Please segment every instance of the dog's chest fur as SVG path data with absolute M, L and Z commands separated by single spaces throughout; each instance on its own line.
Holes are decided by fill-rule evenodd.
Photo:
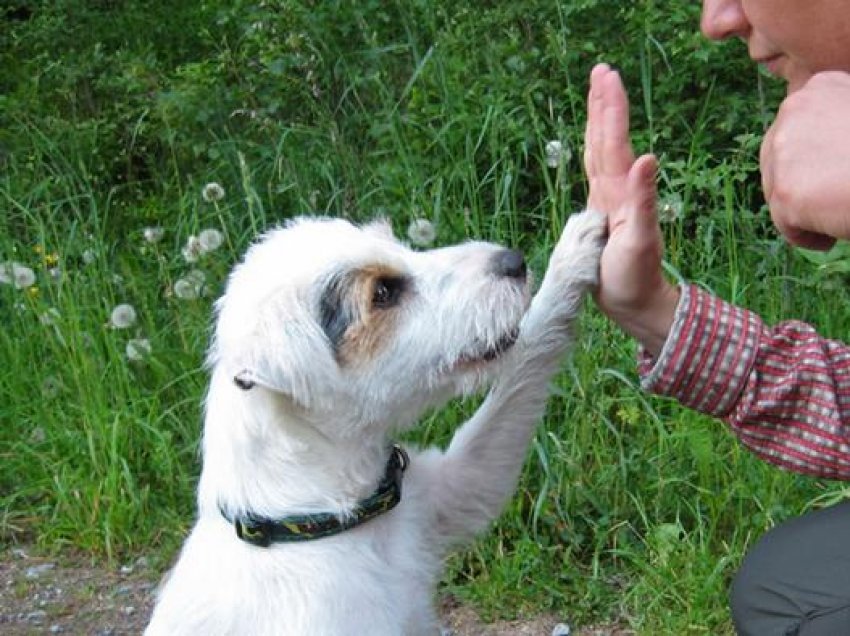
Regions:
M 434 635 L 439 633 L 439 619 L 434 613 L 432 596 L 446 548 L 423 535 L 430 531 L 427 515 L 415 502 L 421 501 L 433 467 L 427 453 L 414 455 L 404 482 L 404 498 L 391 515 L 384 515 L 350 531 L 316 541 L 259 548 L 237 540 L 233 527 L 222 519 L 203 519 L 197 524 L 181 555 L 181 567 L 175 570 L 167 584 L 181 593 L 166 598 L 174 611 L 173 617 L 180 617 L 185 623 L 173 633 L 214 635 L 244 633 L 243 626 L 251 624 L 251 635 L 285 636 L 367 634 L 371 636 Z M 209 593 L 210 581 L 218 582 L 211 613 L 209 598 L 201 600 L 192 591 Z M 206 607 L 192 608 L 196 600 Z

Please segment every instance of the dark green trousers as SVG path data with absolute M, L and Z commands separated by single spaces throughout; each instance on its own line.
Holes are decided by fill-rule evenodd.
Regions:
M 731 608 L 736 629 L 741 636 L 850 636 L 850 500 L 791 520 L 776 527 L 764 535 L 747 555 L 733 583 L 731 594 Z

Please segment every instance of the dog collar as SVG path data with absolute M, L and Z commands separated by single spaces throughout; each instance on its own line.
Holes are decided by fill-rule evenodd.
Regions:
M 220 507 L 221 512 L 227 521 L 235 526 L 236 534 L 242 540 L 258 547 L 267 547 L 272 543 L 302 542 L 332 536 L 360 525 L 394 508 L 401 499 L 403 473 L 409 464 L 409 457 L 401 446 L 393 445 L 384 476 L 373 494 L 357 503 L 352 511 L 343 517 L 335 513 L 326 512 L 288 516 L 278 519 L 263 518 L 250 514 L 232 518 Z

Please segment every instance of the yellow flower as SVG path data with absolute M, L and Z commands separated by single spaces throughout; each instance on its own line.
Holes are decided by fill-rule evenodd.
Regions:
M 45 267 L 50 268 L 55 267 L 59 261 L 59 255 L 57 252 L 47 253 L 43 245 L 39 244 L 32 247 L 33 252 L 41 256 L 42 263 Z

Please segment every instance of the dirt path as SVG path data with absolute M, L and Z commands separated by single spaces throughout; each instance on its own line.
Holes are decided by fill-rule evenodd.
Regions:
M 26 547 L 4 549 L 0 561 L 0 633 L 6 635 L 57 634 L 110 636 L 141 633 L 151 610 L 155 577 L 144 558 L 114 570 L 99 568 L 90 564 L 88 559 L 77 556 L 62 556 L 58 558 L 44 558 Z
M 92 565 L 89 559 L 72 555 L 48 558 L 27 547 L 4 548 L 0 554 L 0 632 L 5 636 L 17 636 L 43 634 L 66 634 L 76 636 L 112 636 L 141 634 L 150 614 L 157 577 L 144 557 L 113 570 Z M 558 622 L 554 617 L 539 617 L 532 620 L 484 624 L 470 608 L 459 605 L 448 598 L 443 601 L 446 623 L 454 636 L 551 636 Z M 574 630 L 569 636 L 633 636 L 634 632 L 612 626 L 601 626 Z M 560 636 L 566 636 L 570 633 L 561 629 Z

